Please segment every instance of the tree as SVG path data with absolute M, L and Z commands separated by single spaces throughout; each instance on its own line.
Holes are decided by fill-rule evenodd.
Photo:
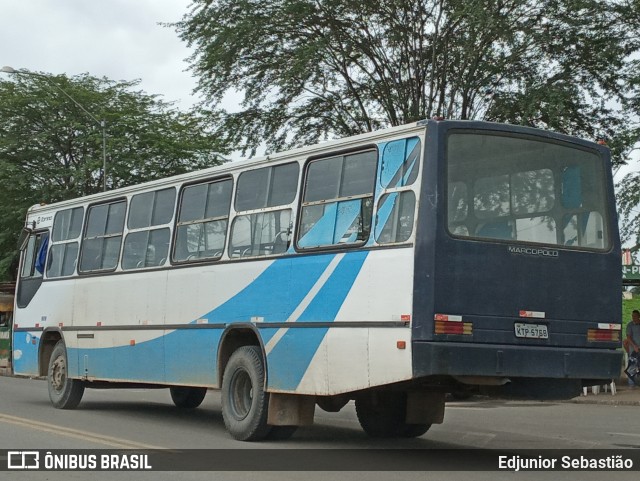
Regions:
M 173 28 L 195 51 L 189 62 L 199 80 L 198 89 L 207 98 L 217 135 L 251 154 L 264 142 L 270 150 L 315 142 L 323 138 L 350 135 L 436 116 L 458 119 L 486 119 L 546 128 L 594 139 L 607 138 L 617 164 L 624 160 L 635 138 L 627 113 L 629 88 L 633 77 L 633 57 L 640 47 L 640 10 L 637 0 L 381 0 L 373 3 L 353 0 L 194 0 L 191 10 Z M 227 112 L 219 107 L 222 99 L 233 91 L 245 96 L 239 112 Z
M 181 112 L 154 96 L 135 90 L 138 82 L 118 82 L 86 75 L 72 77 L 21 73 L 0 82 L 0 278 L 8 278 L 15 272 L 17 260 L 16 241 L 24 222 L 26 211 L 31 205 L 42 202 L 49 203 L 96 193 L 102 190 L 102 128 L 58 89 L 63 90 L 98 118 L 107 121 L 107 187 L 111 189 L 219 164 L 225 147 L 207 132 L 205 119 L 195 112 Z
M 634 246 L 633 247 L 634 251 L 640 250 L 640 172 L 636 171 L 627 174 L 618 185 L 617 201 L 619 208 L 621 239 Z M 630 84 L 632 88 L 631 92 L 627 97 L 627 109 L 629 113 L 628 118 L 633 119 L 640 117 L 640 60 L 635 59 L 634 63 L 636 75 L 632 77 Z M 635 124 L 630 137 L 636 141 L 636 152 L 640 150 L 640 128 Z

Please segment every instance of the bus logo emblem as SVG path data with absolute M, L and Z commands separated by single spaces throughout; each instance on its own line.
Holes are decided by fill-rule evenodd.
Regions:
M 542 248 L 520 247 L 512 246 L 508 246 L 508 252 L 512 254 L 519 254 L 537 256 L 550 257 L 555 258 L 559 257 L 559 251 L 551 249 Z
M 8 451 L 8 455 L 7 466 L 9 470 L 16 469 L 39 469 L 39 451 Z

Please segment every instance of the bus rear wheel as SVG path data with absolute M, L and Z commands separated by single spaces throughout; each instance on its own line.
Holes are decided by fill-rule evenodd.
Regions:
M 232 354 L 224 371 L 222 386 L 222 395 L 221 399 L 223 420 L 228 431 L 235 439 L 243 441 L 255 441 L 263 439 L 269 434 L 270 428 L 267 422 L 269 396 L 265 389 L 265 371 L 261 350 L 256 346 L 242 346 Z
M 176 407 L 184 409 L 194 409 L 201 405 L 207 392 L 207 388 L 174 386 L 170 388 L 171 397 Z
M 77 407 L 83 397 L 84 391 L 84 385 L 82 381 L 68 378 L 68 367 L 66 347 L 64 341 L 60 339 L 57 343 L 54 348 L 49 362 L 47 379 L 49 396 L 52 403 L 56 408 L 63 409 L 73 409 Z
M 403 392 L 384 391 L 363 394 L 356 399 L 356 413 L 361 426 L 369 436 L 382 438 L 401 437 L 417 437 L 427 432 L 431 424 L 409 424 L 405 422 L 406 416 L 407 395 Z

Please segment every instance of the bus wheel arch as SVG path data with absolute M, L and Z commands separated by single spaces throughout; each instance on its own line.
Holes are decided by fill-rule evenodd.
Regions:
M 257 441 L 262 439 L 285 440 L 292 436 L 300 423 L 309 424 L 313 423 L 313 408 L 304 423 L 295 417 L 292 424 L 288 414 L 301 412 L 300 403 L 314 407 L 314 397 L 267 393 L 267 365 L 264 347 L 254 326 L 236 325 L 228 328 L 222 337 L 218 354 L 218 380 L 222 393 L 222 412 L 227 431 L 236 439 L 244 441 Z M 275 416 L 276 411 L 281 416 Z
M 64 338 L 59 328 L 49 328 L 44 331 L 41 337 L 39 345 L 38 362 L 39 375 L 43 377 L 47 376 L 50 362 L 52 354 L 56 345 L 60 340 L 64 341 Z
M 237 325 L 228 327 L 222 335 L 219 345 L 217 357 L 217 378 L 218 386 L 222 386 L 224 372 L 231 357 L 235 351 L 244 346 L 255 346 L 259 348 L 263 357 L 263 362 L 265 369 L 265 388 L 266 386 L 266 358 L 264 355 L 264 347 L 254 325 Z

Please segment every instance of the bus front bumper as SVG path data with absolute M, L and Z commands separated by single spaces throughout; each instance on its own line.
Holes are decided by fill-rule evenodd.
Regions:
M 413 374 L 415 378 L 437 375 L 468 376 L 494 376 L 512 378 L 538 378 L 610 380 L 620 377 L 622 362 L 622 352 L 615 350 L 601 349 L 544 347 L 537 346 L 476 344 L 449 342 L 426 342 L 414 341 L 412 354 L 413 358 Z

